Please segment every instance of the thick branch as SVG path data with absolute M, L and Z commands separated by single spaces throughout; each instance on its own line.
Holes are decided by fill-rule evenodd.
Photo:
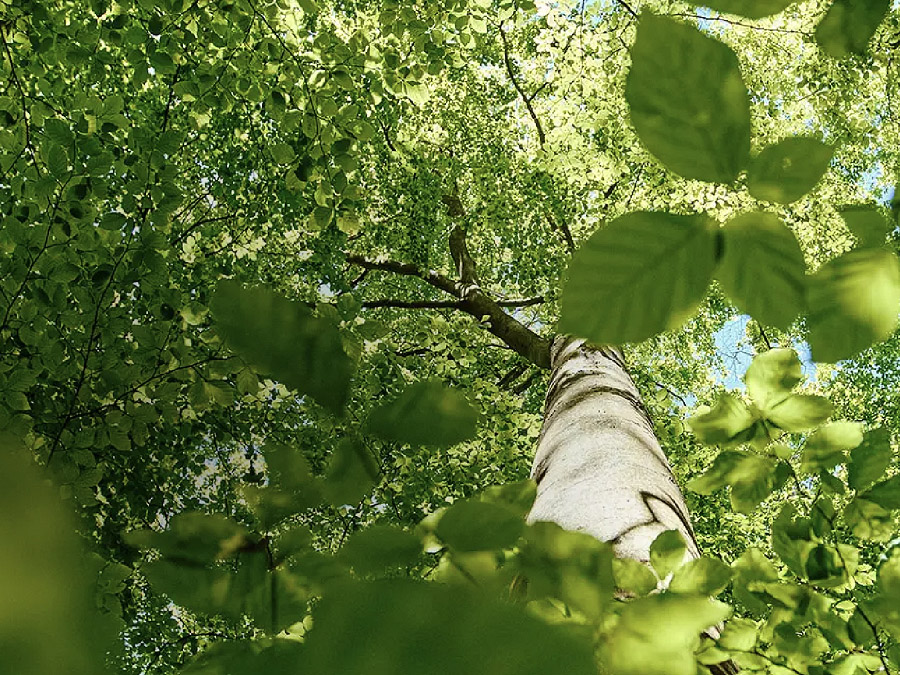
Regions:
M 355 254 L 347 254 L 347 261 L 369 270 L 379 270 L 407 276 L 417 277 L 429 284 L 453 296 L 458 297 L 458 286 L 455 282 L 433 270 L 426 270 L 415 265 L 388 260 L 376 259 L 369 259 L 363 256 Z

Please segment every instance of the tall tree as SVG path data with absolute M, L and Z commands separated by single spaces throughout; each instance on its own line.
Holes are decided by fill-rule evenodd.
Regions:
M 682 3 L 400 2 L 10 0 L 0 16 L 0 247 L 0 392 L 6 541 L 23 541 L 22 553 L 0 556 L 0 595 L 12 599 L 0 630 L 17 672 L 55 673 L 61 660 L 89 673 L 105 655 L 120 670 L 148 673 L 342 672 L 686 673 L 726 663 L 773 673 L 850 673 L 900 668 L 895 510 L 900 507 L 890 435 L 900 430 L 892 395 L 900 288 L 893 217 L 882 205 L 897 172 L 894 50 L 898 14 L 888 4 L 717 0 L 710 11 Z M 82 557 L 61 508 L 17 455 L 23 445 L 79 517 Z M 97 605 L 122 635 L 118 652 L 90 645 L 99 620 L 79 591 L 93 577 Z M 699 636 L 731 615 L 719 639 Z M 57 636 L 49 645 L 35 635 L 50 625 Z

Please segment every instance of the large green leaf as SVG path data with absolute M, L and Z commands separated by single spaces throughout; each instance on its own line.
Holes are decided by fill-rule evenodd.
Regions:
M 375 525 L 355 532 L 349 537 L 340 552 L 340 558 L 358 574 L 364 575 L 381 573 L 392 568 L 409 565 L 415 562 L 422 549 L 422 544 L 418 537 L 411 533 L 391 525 Z
M 723 227 L 724 253 L 715 274 L 725 292 L 739 309 L 764 324 L 786 330 L 805 305 L 805 262 L 797 240 L 791 231 L 774 215 L 761 212 L 739 215 L 731 220 Z
M 374 409 L 368 418 L 368 431 L 384 439 L 414 445 L 450 446 L 475 437 L 478 413 L 461 392 L 448 388 L 435 379 L 412 383 L 395 399 Z
M 817 42 L 825 53 L 836 58 L 842 58 L 852 54 L 864 54 L 870 40 L 890 7 L 890 0 L 835 0 L 817 27 L 815 34 Z
M 707 412 L 696 415 L 690 418 L 689 423 L 691 430 L 700 441 L 707 444 L 719 444 L 730 445 L 748 441 L 754 434 L 754 427 L 758 419 L 758 414 L 752 410 L 738 397 L 730 392 L 726 392 L 720 396 L 715 405 Z
M 884 245 L 886 237 L 890 229 L 890 224 L 882 211 L 875 207 L 867 206 L 849 206 L 840 209 L 840 214 L 848 227 L 857 239 L 857 248 L 876 248 Z
M 752 161 L 748 171 L 747 184 L 751 195 L 758 199 L 786 204 L 796 201 L 812 190 L 827 170 L 833 155 L 833 148 L 816 139 L 808 137 L 791 137 L 766 147 Z
M 596 673 L 590 641 L 561 626 L 550 626 L 528 614 L 523 608 L 493 600 L 483 594 L 470 593 L 464 588 L 397 580 L 385 580 L 372 583 L 345 584 L 326 593 L 314 612 L 315 623 L 304 643 L 304 654 L 295 668 L 306 675 L 396 675 L 400 673 L 459 675 L 486 673 L 493 675 L 544 675 L 557 672 L 569 675 L 592 675 Z
M 637 212 L 625 215 L 611 222 L 589 238 L 573 257 L 562 293 L 560 330 L 601 343 L 618 343 L 639 341 L 680 324 L 689 316 L 706 292 L 716 260 L 716 229 L 706 216 L 686 216 L 655 212 Z
M 347 504 L 354 505 L 372 489 L 380 475 L 380 469 L 369 449 L 356 440 L 343 438 L 336 446 L 329 460 L 323 492 L 328 500 L 335 506 Z
M 717 11 L 727 13 L 740 15 L 752 19 L 759 19 L 782 11 L 797 0 L 712 0 L 712 2 L 705 2 L 703 6 L 709 7 Z
M 900 301 L 900 266 L 896 255 L 886 250 L 865 249 L 848 252 L 824 264 L 809 281 L 809 340 L 813 356 L 818 361 L 833 362 L 850 357 L 873 344 L 889 337 L 896 327 Z
M 800 361 L 795 351 L 788 348 L 774 348 L 756 355 L 748 368 L 744 378 L 748 394 L 753 401 L 761 410 L 766 411 L 771 403 L 782 400 L 800 381 L 802 376 L 802 370 Z
M 829 423 L 819 428 L 809 436 L 804 446 L 801 456 L 801 470 L 808 472 L 813 472 L 819 469 L 831 469 L 837 464 L 844 461 L 846 451 L 856 448 L 863 440 L 862 424 L 843 421 Z
M 731 183 L 746 166 L 750 147 L 750 113 L 748 93 L 741 76 L 737 57 L 729 47 L 685 24 L 645 12 L 640 19 L 636 39 L 631 51 L 633 65 L 628 75 L 625 94 L 631 113 L 631 120 L 642 142 L 664 164 L 684 177 L 714 182 Z
M 162 556 L 170 560 L 186 564 L 200 565 L 231 557 L 243 546 L 251 542 L 251 536 L 244 527 L 220 514 L 207 514 L 196 512 L 184 512 L 173 517 L 165 531 L 139 530 L 127 533 L 123 537 L 126 543 L 136 547 L 157 549 Z
M 714 595 L 724 590 L 732 577 L 732 570 L 727 564 L 715 558 L 703 557 L 688 562 L 675 570 L 668 588 L 671 592 L 684 593 L 692 593 L 706 595 Z
M 353 363 L 343 350 L 340 334 L 331 321 L 314 316 L 309 308 L 299 303 L 291 301 L 270 290 L 262 288 L 243 288 L 236 281 L 222 281 L 217 288 L 210 306 L 217 323 L 217 328 L 230 346 L 249 362 L 300 393 L 309 395 L 331 411 L 338 413 L 342 410 L 348 396 Z
M 676 530 L 666 530 L 656 537 L 649 548 L 650 562 L 660 579 L 664 579 L 667 575 L 684 562 L 687 550 L 687 546 L 681 534 Z
M 514 544 L 524 529 L 524 519 L 514 510 L 504 504 L 470 499 L 455 503 L 442 515 L 437 525 L 436 534 L 450 547 L 459 551 L 474 551 L 506 548 Z
M 724 451 L 718 455 L 709 469 L 702 475 L 692 480 L 688 485 L 690 489 L 701 494 L 709 494 L 726 486 L 731 486 L 731 499 L 732 507 L 736 512 L 749 513 L 770 494 L 787 477 L 783 475 L 783 470 L 779 470 L 783 463 L 776 464 L 771 457 L 735 451 Z
M 816 395 L 791 394 L 774 403 L 770 402 L 767 407 L 765 415 L 767 419 L 782 430 L 790 432 L 800 432 L 816 427 L 827 419 L 833 411 L 833 406 L 829 399 Z
M 624 607 L 620 620 L 604 644 L 603 651 L 612 672 L 618 675 L 694 675 L 698 670 L 692 653 L 699 644 L 701 631 L 728 618 L 731 609 L 723 603 L 699 596 L 666 593 L 637 599 Z
M 880 478 L 890 463 L 893 456 L 889 430 L 884 427 L 879 427 L 866 433 L 863 442 L 851 451 L 848 466 L 848 483 L 851 488 L 858 491 L 864 489 Z

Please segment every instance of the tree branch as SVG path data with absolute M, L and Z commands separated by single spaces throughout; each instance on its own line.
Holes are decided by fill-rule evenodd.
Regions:
M 462 303 L 458 301 L 424 301 L 393 299 L 384 299 L 362 302 L 363 309 L 385 308 L 428 309 L 462 309 Z M 530 298 L 497 301 L 498 306 L 506 308 L 519 308 L 541 304 L 546 301 L 543 296 L 538 296 Z
M 546 137 L 540 121 L 532 105 L 533 96 L 529 97 L 525 92 L 517 80 L 514 73 L 511 62 L 508 43 L 505 31 L 500 27 L 499 32 L 503 48 L 504 63 L 509 77 L 514 88 L 521 98 L 535 126 L 538 135 L 539 145 L 543 147 L 546 141 Z

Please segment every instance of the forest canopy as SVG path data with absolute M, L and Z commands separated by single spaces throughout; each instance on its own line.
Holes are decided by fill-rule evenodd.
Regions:
M 703 6 L 672 0 L 43 0 L 2 0 L 0 7 L 0 524 L 0 673 L 195 675 L 540 673 L 850 675 L 900 672 L 900 382 L 898 222 L 898 9 L 887 0 L 716 0 Z M 636 557 L 588 529 L 533 518 L 548 463 L 534 454 L 550 436 L 554 399 L 567 396 L 635 414 L 686 513 Z M 595 355 L 625 383 L 583 391 L 564 369 L 574 353 Z M 567 508 L 588 521 L 618 517 L 599 497 Z M 639 471 L 630 479 L 656 526 L 655 495 Z M 579 426 L 566 448 L 592 440 Z

